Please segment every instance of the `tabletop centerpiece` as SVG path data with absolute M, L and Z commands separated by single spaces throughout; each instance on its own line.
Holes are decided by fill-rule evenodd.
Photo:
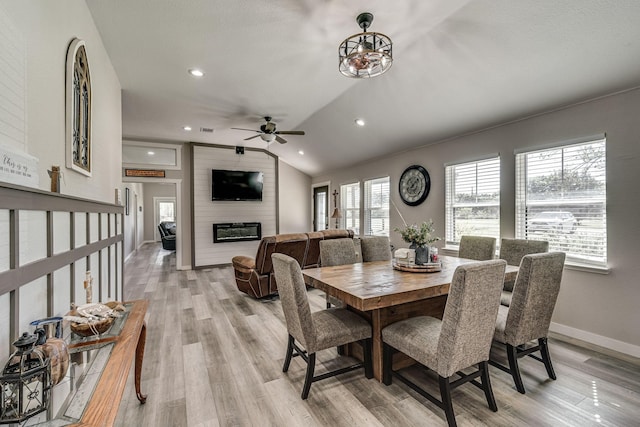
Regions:
M 414 224 L 407 225 L 406 222 L 403 228 L 396 228 L 393 230 L 399 233 L 404 241 L 410 244 L 409 249 L 415 249 L 415 263 L 421 265 L 429 262 L 429 246 L 440 240 L 440 237 L 433 236 L 434 228 L 433 220 L 428 221 L 424 221 L 420 225 Z

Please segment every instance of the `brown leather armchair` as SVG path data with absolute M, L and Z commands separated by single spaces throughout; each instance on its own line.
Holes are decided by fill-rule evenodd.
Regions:
M 285 234 L 263 237 L 259 244 L 255 259 L 245 256 L 236 256 L 231 259 L 238 289 L 255 298 L 262 298 L 277 293 L 277 285 L 273 273 L 273 267 L 270 256 L 274 253 L 282 253 L 292 257 L 304 268 L 315 267 L 319 266 L 319 241 L 325 239 L 353 237 L 353 230 L 326 230 L 318 232 Z

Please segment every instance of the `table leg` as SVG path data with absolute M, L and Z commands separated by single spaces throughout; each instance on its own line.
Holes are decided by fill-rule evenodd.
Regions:
M 378 381 L 382 381 L 382 371 L 383 367 L 382 358 L 383 351 L 382 350 L 382 327 L 386 325 L 382 325 L 381 309 L 375 309 L 371 311 L 372 334 L 372 359 L 374 376 Z
M 146 402 L 147 395 L 142 394 L 140 386 L 142 366 L 146 341 L 146 322 L 143 322 L 141 330 L 136 349 L 135 366 L 135 384 L 136 394 L 139 401 L 143 404 Z

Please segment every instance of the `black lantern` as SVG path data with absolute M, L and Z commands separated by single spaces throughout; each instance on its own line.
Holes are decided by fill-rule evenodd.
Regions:
M 51 386 L 49 376 L 49 359 L 44 356 L 40 349 L 34 347 L 39 336 L 35 334 L 31 335 L 25 332 L 13 345 L 18 349 L 12 354 L 4 368 L 0 380 L 0 424 L 19 423 L 46 410 L 48 405 Z

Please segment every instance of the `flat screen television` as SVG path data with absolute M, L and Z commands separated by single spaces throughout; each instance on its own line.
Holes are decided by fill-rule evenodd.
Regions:
M 212 169 L 212 201 L 261 201 L 263 188 L 263 172 L 222 170 Z

